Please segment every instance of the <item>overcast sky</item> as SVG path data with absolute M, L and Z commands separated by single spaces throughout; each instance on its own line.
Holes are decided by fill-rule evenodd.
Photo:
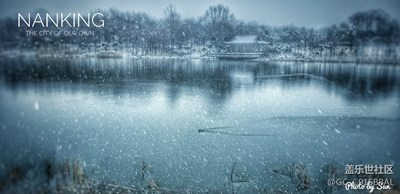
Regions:
M 6 0 L 0 0 L 0 17 L 5 17 L 10 16 L 16 18 L 18 12 L 25 14 L 33 11 L 39 8 L 45 8 L 51 13 L 64 12 L 62 13 L 77 12 L 84 13 L 97 8 L 107 9 L 112 7 L 124 11 L 136 11 L 145 12 L 154 17 L 159 18 L 163 17 L 163 11 L 169 3 L 176 6 L 177 10 L 183 18 L 196 17 L 201 16 L 210 5 L 222 4 L 228 6 L 237 18 L 246 21 L 257 21 L 258 23 L 272 25 L 282 25 L 293 24 L 297 26 L 316 27 L 321 27 L 339 23 L 347 19 L 349 15 L 357 11 L 380 8 L 384 10 L 399 21 L 400 19 L 400 0 L 169 0 L 115 0 L 111 1 L 89 0 L 68 0 L 64 1 L 58 0 L 11 0 L 6 2 Z

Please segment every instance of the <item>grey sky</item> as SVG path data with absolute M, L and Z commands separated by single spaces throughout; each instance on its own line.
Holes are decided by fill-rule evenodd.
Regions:
M 145 12 L 154 17 L 159 18 L 163 17 L 163 11 L 168 4 L 174 4 L 181 15 L 184 18 L 201 16 L 210 5 L 223 4 L 229 7 L 236 17 L 245 21 L 257 21 L 258 23 L 272 25 L 280 25 L 293 24 L 298 26 L 315 27 L 321 27 L 339 23 L 344 20 L 346 20 L 348 16 L 357 11 L 380 8 L 388 12 L 391 16 L 400 20 L 400 0 L 199 0 L 195 1 L 185 0 L 115 0 L 111 1 L 71 0 L 66 1 L 56 0 L 33 0 L 29 1 L 23 0 L 12 0 L 10 1 L 0 0 L 0 17 L 4 17 L 9 16 L 16 17 L 17 13 L 27 13 L 39 8 L 44 8 L 48 10 L 52 13 L 61 12 L 87 12 L 99 8 L 107 9 L 112 7 L 124 11 L 130 10 L 141 12 Z

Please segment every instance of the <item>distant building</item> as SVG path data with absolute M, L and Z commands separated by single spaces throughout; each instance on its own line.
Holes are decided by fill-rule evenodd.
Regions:
M 225 51 L 229 53 L 262 53 L 264 50 L 266 46 L 267 42 L 263 41 L 260 41 L 258 37 L 255 35 L 241 35 L 234 37 L 231 41 L 223 42 L 226 44 Z

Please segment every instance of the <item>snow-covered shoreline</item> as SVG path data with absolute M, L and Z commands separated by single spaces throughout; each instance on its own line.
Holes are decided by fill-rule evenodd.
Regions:
M 371 60 L 353 59 L 349 59 L 351 60 L 345 59 L 312 59 L 292 58 L 268 58 L 262 58 L 258 59 L 255 59 L 255 61 L 260 61 L 265 62 L 263 61 L 272 62 L 312 62 L 331 63 L 348 63 L 367 64 L 391 64 L 396 65 L 400 64 L 400 61 L 390 60 Z
M 124 53 L 110 52 L 106 54 L 92 53 L 81 53 L 65 52 L 43 53 L 35 51 L 29 50 L 22 51 L 16 50 L 4 50 L 0 52 L 0 58 L 14 58 L 23 57 L 46 58 L 58 58 L 62 59 L 69 58 L 99 58 L 106 59 L 104 58 L 115 59 L 133 58 L 136 59 L 182 59 L 189 60 L 196 59 L 219 60 L 215 57 L 212 57 L 205 54 L 178 55 L 133 55 L 128 53 Z M 281 55 L 283 56 L 271 57 L 264 57 L 256 59 L 252 59 L 252 61 L 265 62 L 311 62 L 334 63 L 349 63 L 372 64 L 400 64 L 400 60 L 392 59 L 383 59 L 355 57 L 351 57 L 343 58 L 333 57 L 321 58 L 323 57 L 315 58 L 311 58 L 295 57 L 291 55 Z

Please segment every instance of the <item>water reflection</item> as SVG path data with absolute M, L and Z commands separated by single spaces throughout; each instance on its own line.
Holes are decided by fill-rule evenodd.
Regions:
M 56 84 L 62 88 L 72 90 L 81 90 L 82 86 L 76 87 L 77 84 L 82 84 L 97 92 L 118 95 L 127 91 L 134 93 L 148 93 L 156 89 L 152 83 L 163 83 L 167 85 L 169 101 L 174 104 L 181 95 L 181 87 L 190 87 L 194 90 L 203 90 L 209 95 L 204 95 L 213 103 L 222 104 L 231 97 L 232 91 L 241 87 L 266 85 L 270 80 L 279 81 L 283 89 L 308 84 L 315 79 L 321 81 L 327 93 L 335 93 L 350 101 L 371 101 L 398 91 L 400 75 L 400 68 L 395 65 L 316 63 L 280 62 L 273 62 L 269 63 L 261 62 L 196 60 L 198 61 L 184 60 L 164 60 L 108 59 L 39 59 L 18 59 L 5 59 L 1 65 L 1 74 L 6 84 L 12 88 L 21 87 L 29 83 L 42 83 L 35 87 L 45 89 Z M 269 77 L 272 75 L 294 75 L 282 77 Z
M 260 188 L 269 188 L 273 185 L 281 185 L 272 175 L 265 172 L 265 168 L 291 162 L 300 162 L 307 164 L 315 181 L 321 180 L 320 167 L 334 160 L 344 164 L 357 162 L 386 163 L 399 160 L 398 144 L 400 115 L 399 104 L 400 96 L 399 91 L 400 67 L 390 65 L 306 63 L 273 63 L 238 61 L 190 60 L 84 59 L 14 59 L 2 59 L 0 67 L 0 109 L 7 114 L 0 114 L 0 153 L 0 178 L 7 168 L 16 164 L 33 163 L 42 159 L 55 158 L 59 160 L 71 158 L 86 161 L 88 170 L 96 172 L 92 175 L 100 180 L 140 187 L 140 176 L 131 169 L 140 169 L 143 160 L 155 167 L 154 174 L 158 183 L 179 189 L 191 188 L 195 191 L 226 191 L 226 177 L 233 162 L 248 168 L 248 172 Z M 266 136 L 236 136 L 211 133 L 199 133 L 197 129 L 208 129 L 218 126 L 226 134 L 266 134 Z M 261 191 L 252 187 L 242 192 L 252 193 Z

